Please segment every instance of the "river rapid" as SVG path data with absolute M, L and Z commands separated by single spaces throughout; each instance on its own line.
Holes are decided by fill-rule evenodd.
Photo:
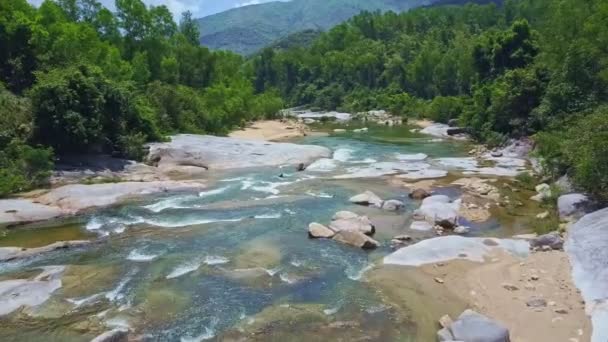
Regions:
M 86 341 L 111 328 L 129 328 L 133 339 L 147 341 L 257 340 L 262 341 L 338 340 L 415 341 L 434 339 L 434 321 L 445 311 L 458 312 L 464 304 L 446 295 L 429 293 L 410 270 L 402 267 L 381 268 L 382 258 L 392 252 L 390 241 L 394 235 L 409 234 L 418 239 L 433 236 L 410 231 L 411 215 L 420 203 L 408 198 L 408 190 L 389 181 L 387 175 L 373 174 L 373 165 L 384 162 L 401 162 L 416 154 L 427 154 L 429 160 L 447 157 L 467 157 L 469 143 L 438 139 L 410 132 L 408 126 L 398 127 L 371 127 L 368 133 L 313 134 L 293 142 L 326 146 L 334 151 L 333 159 L 320 162 L 312 169 L 297 173 L 293 168 L 270 168 L 218 173 L 210 172 L 207 176 L 209 187 L 202 192 L 168 194 L 99 211 L 70 220 L 46 222 L 42 228 L 3 231 L 0 246 L 34 247 L 61 240 L 98 238 L 100 242 L 82 249 L 60 251 L 21 261 L 0 264 L 0 281 L 37 278 L 29 286 L 37 286 L 57 278 L 56 286 L 44 300 L 0 317 L 0 341 Z M 383 246 L 369 253 L 331 240 L 312 240 L 307 237 L 308 224 L 312 222 L 328 223 L 334 213 L 341 210 L 349 210 L 370 216 L 377 229 L 375 237 Z M 405 203 L 405 209 L 395 213 L 355 206 L 348 202 L 349 197 L 369 189 L 385 199 L 397 199 Z M 473 229 L 470 235 L 509 235 L 528 230 L 507 216 L 493 218 L 481 224 L 470 223 Z M 461 191 L 455 186 L 440 186 L 435 191 L 457 199 Z M 399 303 L 392 296 L 401 295 Z

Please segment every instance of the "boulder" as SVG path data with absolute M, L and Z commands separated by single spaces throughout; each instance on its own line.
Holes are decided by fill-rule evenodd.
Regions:
M 433 229 L 433 225 L 425 221 L 415 221 L 410 225 L 410 229 L 412 230 L 421 231 L 430 231 Z
M 586 195 L 578 193 L 569 194 L 563 195 L 558 198 L 558 209 L 559 215 L 561 219 L 576 218 L 583 216 L 590 203 L 589 199 Z
M 118 328 L 103 333 L 103 334 L 99 335 L 90 341 L 93 342 L 124 342 L 128 341 L 128 329 Z
M 459 119 L 450 119 L 448 122 L 448 126 L 451 127 L 457 127 L 459 123 L 458 120 Z
M 340 211 L 336 213 L 335 213 L 331 220 L 345 220 L 358 218 L 359 216 L 358 214 L 348 211 Z
M 519 240 L 488 238 L 479 238 L 465 237 L 454 235 L 449 235 L 424 240 L 403 248 L 387 256 L 383 260 L 384 264 L 407 266 L 418 266 L 459 259 L 467 260 L 475 262 L 484 262 L 486 257 L 497 250 L 501 250 L 519 257 L 523 257 L 529 254 L 529 243 L 523 240 Z
M 364 249 L 374 249 L 378 247 L 379 243 L 375 240 L 364 234 L 356 231 L 343 230 L 337 232 L 333 238 L 335 240 L 342 243 Z
M 450 330 L 446 328 L 441 328 L 437 333 L 438 342 L 439 341 L 441 342 L 446 341 L 454 341 L 453 335 L 452 335 Z
M 31 280 L 25 279 L 15 279 L 0 281 L 0 316 L 6 315 L 22 307 L 35 307 L 45 302 L 51 297 L 52 293 L 59 289 L 62 285 L 61 276 L 65 269 L 63 266 L 46 266 L 42 268 L 42 272 Z
M 423 216 L 427 222 L 444 227 L 444 228 L 451 229 L 458 225 L 458 221 L 460 204 L 460 200 L 451 202 L 448 196 L 442 195 L 434 195 L 436 196 L 431 196 L 424 199 L 420 208 L 415 213 Z
M 149 163 L 159 166 L 193 166 L 213 170 L 240 169 L 254 167 L 274 167 L 284 165 L 297 166 L 301 164 L 308 165 L 317 159 L 331 157 L 331 151 L 325 147 L 317 146 L 286 143 L 276 143 L 264 141 L 202 135 L 180 134 L 171 137 L 171 141 L 150 144 L 150 152 L 147 158 Z
M 550 248 L 555 250 L 559 250 L 563 248 L 564 241 L 563 240 L 558 232 L 552 232 L 547 234 L 542 235 L 530 240 L 530 246 L 534 248 L 542 248 L 546 246 L 550 247 Z
M 383 210 L 392 211 L 397 211 L 402 209 L 405 205 L 404 203 L 398 200 L 388 200 L 383 203 L 382 208 Z
M 321 224 L 317 223 L 310 223 L 308 231 L 309 237 L 314 238 L 332 238 L 335 234 L 335 232 L 327 227 Z
M 509 342 L 510 338 L 508 329 L 498 322 L 476 312 L 471 310 L 465 310 L 451 326 L 450 329 L 453 336 L 453 340 L 467 342 Z
M 346 231 L 360 232 L 360 233 L 368 235 L 373 235 L 375 232 L 375 228 L 367 216 L 359 216 L 355 218 L 334 220 L 330 223 L 329 228 L 335 232 Z
M 579 221 L 569 226 L 565 249 L 572 267 L 572 276 L 574 283 L 580 291 L 586 306 L 586 312 L 590 315 L 593 326 L 591 341 L 608 341 L 608 307 L 604 304 L 608 302 L 608 247 L 608 207 L 583 216 Z
M 462 134 L 466 134 L 467 132 L 468 131 L 464 128 L 455 127 L 451 127 L 447 129 L 446 132 L 448 136 L 452 136 Z
M 427 191 L 423 189 L 419 188 L 418 189 L 414 189 L 408 196 L 413 199 L 418 200 L 422 200 L 432 195 Z
M 361 205 L 375 206 L 376 207 L 381 208 L 383 203 L 383 200 L 371 191 L 367 191 L 363 193 L 355 196 L 354 196 L 349 199 L 350 202 L 353 203 Z

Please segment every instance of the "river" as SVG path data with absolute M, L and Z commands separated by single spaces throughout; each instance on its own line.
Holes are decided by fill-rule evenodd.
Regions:
M 87 341 L 109 328 L 128 327 L 136 338 L 147 341 L 255 340 L 266 341 L 353 340 L 357 339 L 415 341 L 434 332 L 421 320 L 425 299 L 433 300 L 433 294 L 412 290 L 410 307 L 395 305 L 384 295 L 383 288 L 365 274 L 380 264 L 382 258 L 393 251 L 389 243 L 393 236 L 406 233 L 422 239 L 408 229 L 413 211 L 420 204 L 408 198 L 408 190 L 387 181 L 387 177 L 350 178 L 358 172 L 370 172 L 369 166 L 381 162 L 398 162 L 405 155 L 425 153 L 431 159 L 446 157 L 466 157 L 470 144 L 411 133 L 407 126 L 393 128 L 371 127 L 369 132 L 310 136 L 293 140 L 298 143 L 322 145 L 334 150 L 334 160 L 321 164 L 319 169 L 297 172 L 292 169 L 269 168 L 234 172 L 208 173 L 209 187 L 204 192 L 168 194 L 95 212 L 75 219 L 45 223 L 44 228 L 3 231 L 0 246 L 35 247 L 55 241 L 98 237 L 100 242 L 84 249 L 61 251 L 22 261 L 0 264 L 0 280 L 30 278 L 50 266 L 63 266 L 60 286 L 40 305 L 19 310 L 0 318 L 0 341 Z M 309 222 L 327 223 L 338 210 L 349 210 L 368 215 L 377 226 L 375 238 L 382 243 L 382 248 L 368 252 L 327 240 L 313 240 L 306 237 Z M 372 190 L 384 199 L 398 199 L 406 203 L 405 211 L 393 213 L 350 205 L 348 198 L 365 190 Z M 498 235 L 526 231 L 525 227 L 514 227 L 513 219 L 492 219 L 482 224 L 473 224 L 471 235 Z M 457 198 L 461 193 L 456 186 L 443 186 L 436 191 Z M 443 305 L 459 307 L 460 302 L 446 300 Z M 408 276 L 396 270 L 395 279 Z

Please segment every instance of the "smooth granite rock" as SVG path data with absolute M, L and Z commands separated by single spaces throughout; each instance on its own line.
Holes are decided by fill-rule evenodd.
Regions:
M 593 328 L 591 342 L 603 342 L 608 341 L 608 207 L 586 215 L 577 222 L 570 226 L 565 246 L 572 268 L 572 274 L 575 285 L 580 290 L 586 306 L 586 311 L 591 317 Z
M 203 135 L 182 134 L 171 137 L 171 142 L 150 144 L 150 152 L 147 158 L 149 162 L 159 166 L 193 166 L 211 170 L 241 169 L 253 167 L 274 166 L 281 166 L 285 165 L 296 166 L 301 164 L 308 165 L 321 158 L 330 158 L 332 153 L 329 149 L 320 146 L 280 143 Z

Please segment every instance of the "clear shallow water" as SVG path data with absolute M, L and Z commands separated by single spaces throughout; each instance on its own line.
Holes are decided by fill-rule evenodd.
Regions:
M 143 339 L 153 341 L 196 341 L 213 339 L 230 340 L 246 336 L 250 339 L 267 340 L 300 340 L 303 333 L 330 340 L 335 336 L 356 338 L 366 336 L 376 340 L 413 340 L 417 330 L 407 313 L 396 312 L 373 285 L 364 281 L 363 274 L 391 250 L 387 246 L 370 253 L 330 241 L 308 240 L 307 225 L 314 221 L 327 223 L 336 211 L 348 209 L 373 215 L 383 215 L 382 220 L 390 223 L 392 229 L 375 237 L 386 245 L 393 234 L 405 228 L 404 214 L 390 214 L 349 206 L 348 197 L 369 188 L 384 198 L 397 198 L 407 202 L 408 212 L 416 208 L 402 189 L 391 187 L 382 179 L 332 179 L 354 167 L 365 167 L 373 161 L 398 161 L 396 154 L 426 153 L 432 158 L 463 155 L 467 147 L 459 143 L 431 141 L 431 138 L 412 135 L 404 128 L 371 128 L 369 133 L 305 137 L 296 142 L 327 146 L 336 152 L 337 168 L 328 172 L 296 172 L 291 169 L 263 169 L 210 175 L 211 186 L 203 192 L 170 194 L 95 213 L 82 219 L 81 230 L 103 237 L 103 242 L 85 250 L 64 251 L 25 261 L 0 265 L 0 277 L 10 278 L 44 265 L 71 265 L 62 287 L 41 307 L 24 314 L 16 313 L 1 319 L 0 340 L 61 341 L 86 341 L 108 327 L 127 326 Z M 350 322 L 327 330 L 328 322 Z

